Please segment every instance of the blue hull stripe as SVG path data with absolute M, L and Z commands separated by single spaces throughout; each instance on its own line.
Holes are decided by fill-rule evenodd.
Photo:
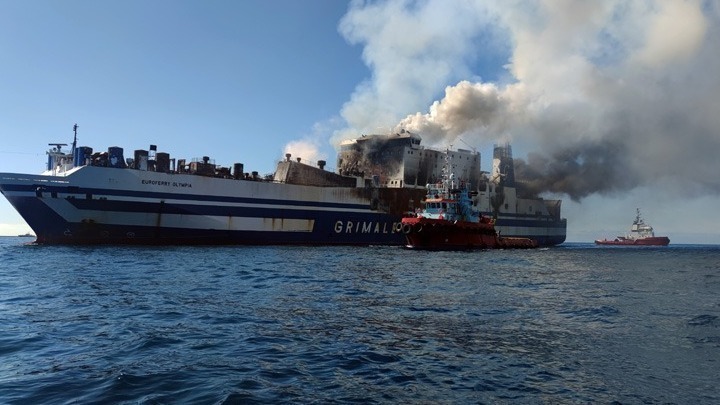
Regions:
M 86 194 L 90 194 L 94 196 L 113 196 L 142 198 L 164 200 L 168 199 L 181 200 L 211 202 L 255 204 L 280 205 L 287 205 L 328 208 L 361 209 L 368 209 L 370 204 L 336 203 L 311 201 L 278 199 L 201 195 L 125 190 L 121 190 L 90 188 L 81 188 L 70 186 L 48 186 L 44 184 L 35 184 L 33 185 L 5 185 L 2 189 L 15 192 L 35 192 L 38 187 L 41 187 L 44 196 L 49 197 L 51 192 L 55 192 L 59 194 L 70 194 L 84 199 Z
M 199 215 L 204 216 L 247 217 L 281 218 L 296 219 L 314 219 L 320 215 L 328 216 L 332 215 L 341 217 L 356 214 L 352 212 L 342 212 L 284 208 L 268 207 L 270 208 L 254 207 L 222 206 L 142 202 L 121 201 L 68 199 L 70 203 L 80 210 L 84 210 L 157 214 Z M 367 206 L 364 212 L 369 213 Z

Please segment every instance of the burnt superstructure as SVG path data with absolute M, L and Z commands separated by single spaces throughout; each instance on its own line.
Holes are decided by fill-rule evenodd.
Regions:
M 337 167 L 341 174 L 366 176 L 377 176 L 380 186 L 391 188 L 425 188 L 427 184 L 439 181 L 442 177 L 445 152 L 421 146 L 421 136 L 406 131 L 402 131 L 396 134 L 386 135 L 364 135 L 360 138 L 344 141 L 341 145 Z M 468 150 L 458 149 L 449 152 L 453 163 L 453 170 L 458 176 L 468 180 L 472 184 L 479 184 L 482 176 L 480 168 L 480 154 Z

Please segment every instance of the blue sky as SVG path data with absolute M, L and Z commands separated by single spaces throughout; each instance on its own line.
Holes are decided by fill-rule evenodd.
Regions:
M 625 232 L 639 206 L 656 229 L 678 242 L 720 242 L 720 201 L 719 164 L 713 156 L 720 149 L 719 80 L 712 74 L 720 65 L 717 5 L 706 1 L 584 2 L 398 0 L 345 2 L 332 0 L 214 1 L 180 1 L 0 0 L 0 172 L 42 172 L 48 142 L 71 142 L 73 123 L 79 123 L 79 144 L 101 149 L 119 145 L 129 151 L 155 145 L 177 158 L 211 157 L 219 164 L 245 163 L 245 169 L 269 174 L 286 150 L 312 161 L 323 158 L 334 168 L 336 142 L 349 137 L 403 127 L 420 133 L 427 145 L 470 144 L 482 152 L 484 170 L 489 170 L 491 144 L 510 139 L 517 158 L 536 153 L 546 157 L 545 173 L 557 174 L 559 167 L 578 167 L 583 174 L 550 182 L 548 195 L 563 198 L 571 241 L 586 241 Z M 0 203 L 0 234 L 16 234 L 30 230 L 4 199 Z M 624 152 L 597 157 L 598 150 Z M 572 161 L 554 161 L 559 155 L 574 157 Z
M 80 125 L 80 142 L 98 148 L 113 144 L 135 150 L 156 142 L 163 150 L 190 158 L 208 154 L 222 162 L 241 161 L 263 172 L 272 171 L 275 158 L 281 156 L 284 143 L 312 132 L 314 124 L 335 116 L 355 85 L 370 74 L 360 59 L 361 48 L 350 46 L 337 32 L 338 21 L 347 9 L 347 3 L 332 1 L 212 1 L 157 1 L 101 2 L 98 1 L 2 1 L 1 19 L 3 62 L 0 68 L 2 88 L 2 134 L 20 134 L 6 138 L 3 157 L 14 160 L 12 166 L 36 172 L 43 159 L 27 163 L 8 152 L 29 151 L 42 154 L 46 142 L 68 141 L 75 121 Z

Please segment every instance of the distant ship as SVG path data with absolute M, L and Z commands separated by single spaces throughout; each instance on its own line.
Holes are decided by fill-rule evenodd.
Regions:
M 640 210 L 638 207 L 636 210 L 636 218 L 631 227 L 629 233 L 625 236 L 618 236 L 613 240 L 609 240 L 605 239 L 601 240 L 595 240 L 595 243 L 599 245 L 621 245 L 626 246 L 630 245 L 645 246 L 667 246 L 670 242 L 669 238 L 665 236 L 656 236 L 655 237 L 653 227 L 645 223 L 641 217 Z
M 18 237 L 35 237 L 35 235 L 31 233 L 27 233 L 23 234 L 19 234 Z
M 290 153 L 278 164 L 274 174 L 260 177 L 257 172 L 245 173 L 243 163 L 235 163 L 230 167 L 219 166 L 207 156 L 190 161 L 172 158 L 152 144 L 149 149 L 136 149 L 131 157 L 125 158 L 123 148 L 114 146 L 100 151 L 76 145 L 77 129 L 75 125 L 75 138 L 68 152 L 62 143 L 50 144 L 46 171 L 41 174 L 0 173 L 0 190 L 36 234 L 38 244 L 173 244 L 268 245 L 277 244 L 326 245 L 405 245 L 401 220 L 406 214 L 420 208 L 426 185 L 441 177 L 438 160 L 442 152 L 420 146 L 420 136 L 403 131 L 397 134 L 365 136 L 342 143 L 336 173 L 325 171 L 325 161 L 318 161 L 317 166 L 292 159 Z M 510 149 L 508 145 L 495 149 L 493 176 L 489 178 L 480 170 L 480 153 L 463 150 L 452 151 L 458 163 L 456 171 L 479 186 L 475 202 L 479 210 L 493 217 L 502 235 L 533 238 L 542 246 L 561 244 L 566 238 L 566 220 L 560 217 L 561 201 L 521 197 L 514 187 Z

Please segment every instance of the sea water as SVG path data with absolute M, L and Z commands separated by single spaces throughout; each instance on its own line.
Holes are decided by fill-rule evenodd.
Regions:
M 422 252 L 393 247 L 69 247 L 26 245 L 27 238 L 0 238 L 0 403 L 347 403 L 720 403 L 720 246 L 678 245 L 636 248 L 568 244 L 550 249 L 461 252 Z

